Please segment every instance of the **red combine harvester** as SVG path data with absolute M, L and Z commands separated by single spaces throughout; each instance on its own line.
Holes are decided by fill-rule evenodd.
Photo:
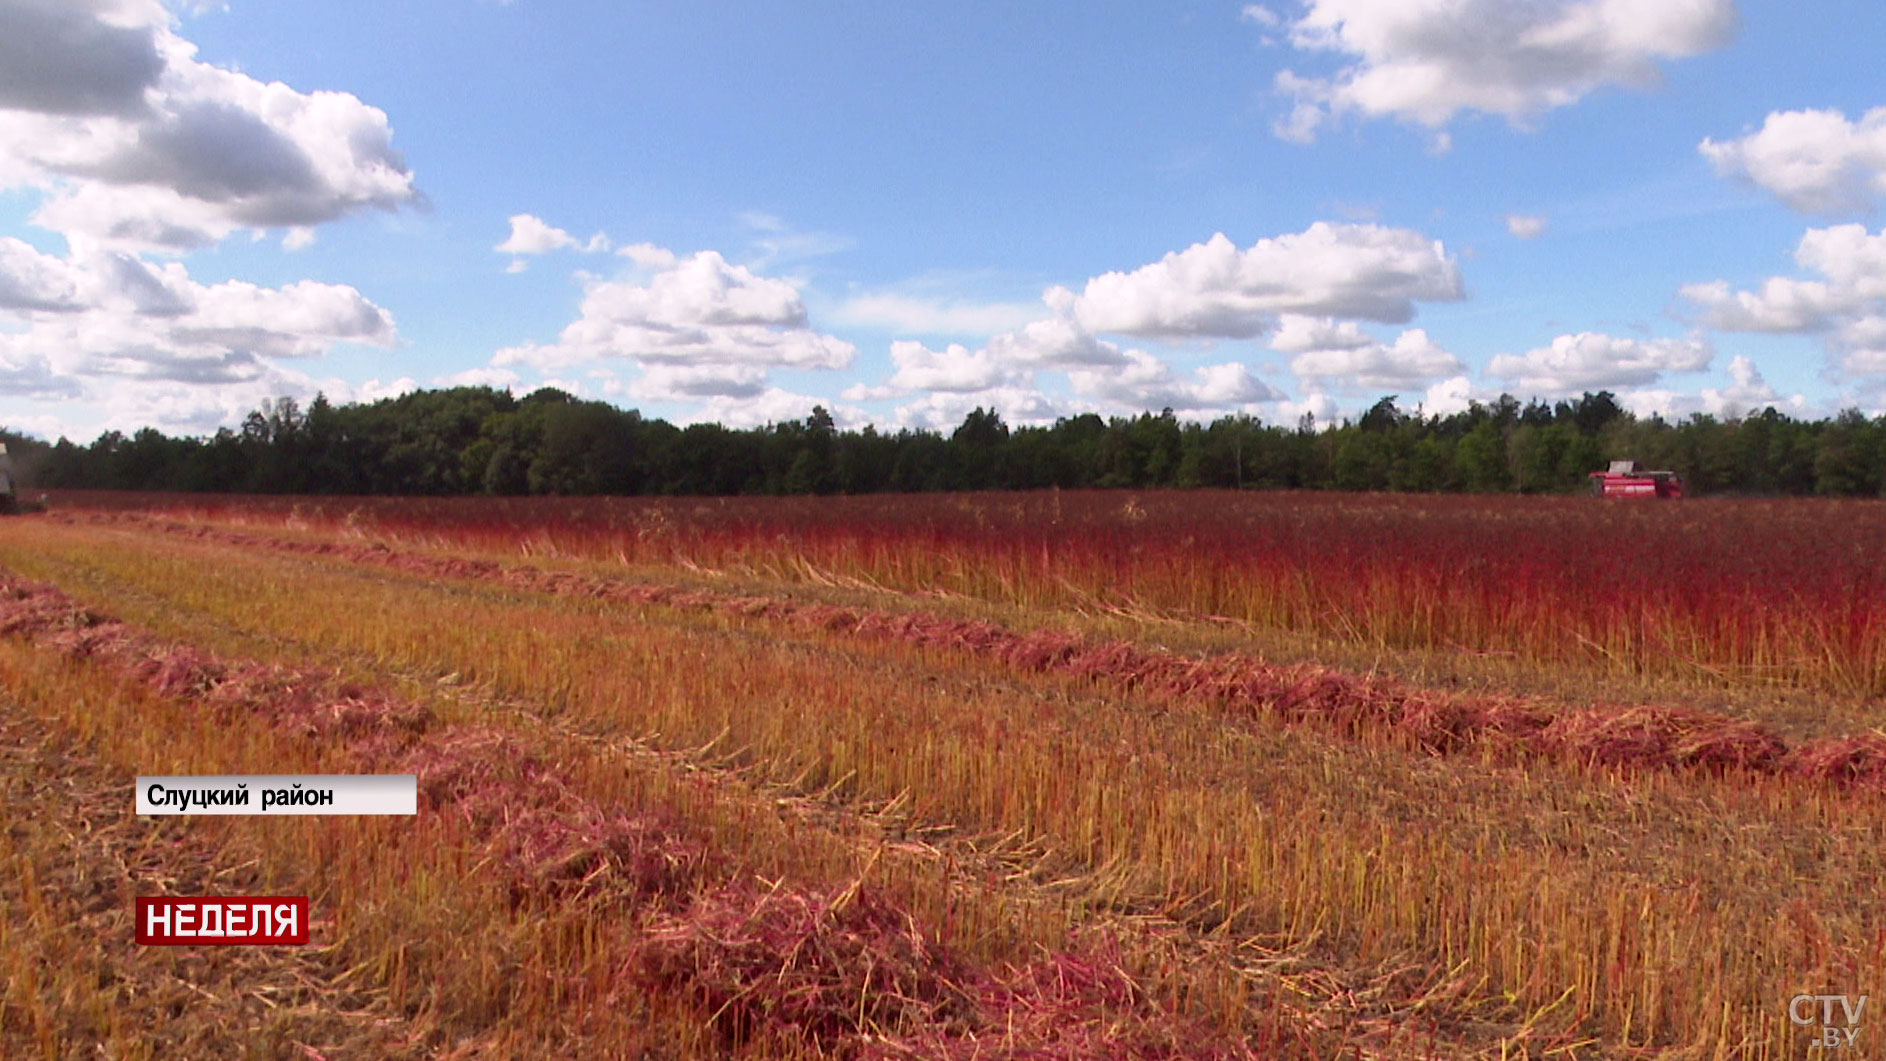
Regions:
M 1682 479 L 1673 471 L 1639 469 L 1634 460 L 1611 461 L 1608 471 L 1589 473 L 1598 496 L 1609 498 L 1642 498 L 1679 499 L 1684 496 Z

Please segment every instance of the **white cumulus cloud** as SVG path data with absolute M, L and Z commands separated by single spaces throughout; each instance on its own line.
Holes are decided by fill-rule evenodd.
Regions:
M 341 343 L 391 346 L 398 339 L 392 315 L 350 286 L 303 281 L 272 289 L 236 279 L 205 286 L 192 280 L 181 263 L 152 264 L 134 256 L 81 241 L 69 257 L 46 254 L 17 239 L 0 239 L 0 320 L 12 328 L 0 334 L 0 344 L 13 365 L 43 365 L 56 374 L 81 380 L 108 377 L 214 384 L 255 379 L 268 374 L 270 360 L 319 357 Z
M 1404 391 L 1424 388 L 1439 378 L 1457 375 L 1466 369 L 1460 359 L 1439 346 L 1421 329 L 1411 329 L 1401 333 L 1392 344 L 1375 343 L 1308 350 L 1291 359 L 1291 369 L 1301 379 L 1347 391 L 1391 389 Z
M 804 419 L 817 407 L 824 407 L 841 430 L 866 422 L 870 418 L 859 409 L 812 396 L 788 391 L 778 387 L 768 387 L 756 394 L 736 396 L 720 395 L 712 397 L 675 418 L 678 424 L 715 423 L 730 427 L 745 428 Z
M 1807 110 L 1770 112 L 1760 129 L 1728 142 L 1705 139 L 1698 148 L 1722 174 L 1744 179 L 1768 191 L 1793 208 L 1806 213 L 1828 215 L 1868 213 L 1886 199 L 1886 107 L 1878 107 L 1852 122 L 1837 110 Z
M 891 357 L 896 369 L 887 384 L 901 392 L 924 391 L 980 392 L 1011 381 L 1014 375 L 988 348 L 972 351 L 959 344 L 951 344 L 942 351 L 932 350 L 919 342 L 897 341 L 891 345 Z
M 597 232 L 587 240 L 580 240 L 564 230 L 550 225 L 534 215 L 526 213 L 509 217 L 510 232 L 507 238 L 493 248 L 500 253 L 516 255 L 538 255 L 564 249 L 570 249 L 590 253 L 603 253 L 611 250 L 611 242 L 605 233 Z
M 159 3 L 9 0 L 0 54 L 0 187 L 35 189 L 45 197 L 33 220 L 44 227 L 125 247 L 174 251 L 213 244 L 237 229 L 287 229 L 293 242 L 305 246 L 310 228 L 365 209 L 393 209 L 418 199 L 412 175 L 392 143 L 386 113 L 343 91 L 301 91 L 196 60 L 194 45 L 174 34 L 169 13 Z
M 292 397 L 304 406 L 321 392 L 334 402 L 369 401 L 415 390 L 417 382 L 407 376 L 386 383 L 375 379 L 356 386 L 338 378 L 313 376 L 292 368 L 264 364 L 253 377 L 214 385 L 161 379 L 140 380 L 136 385 L 104 388 L 76 379 L 70 397 L 103 412 L 80 419 L 74 404 L 62 403 L 54 414 L 39 419 L 49 425 L 46 433 L 85 440 L 108 428 L 128 432 L 149 426 L 174 434 L 203 434 L 240 422 L 248 413 L 282 397 Z
M 1770 405 L 1796 410 L 1805 408 L 1808 403 L 1803 395 L 1782 396 L 1768 382 L 1753 361 L 1745 356 L 1735 356 L 1727 368 L 1733 384 L 1725 388 L 1706 388 L 1701 391 L 1706 409 L 1715 415 L 1728 415 L 1757 411 Z
M 645 364 L 778 366 L 833 369 L 848 367 L 856 350 L 849 342 L 811 330 L 803 301 L 794 285 L 727 262 L 717 251 L 705 250 L 683 259 L 659 248 L 637 245 L 631 258 L 656 265 L 652 276 L 645 279 L 591 280 L 587 286 L 578 319 L 565 327 L 556 343 L 516 346 L 499 351 L 493 362 L 498 365 L 528 364 L 543 368 L 610 359 L 628 359 Z
M 153 30 L 168 21 L 164 10 L 155 2 L 102 3 L 73 0 L 9 0 L 5 8 L 5 33 L 0 35 L 0 108 L 74 116 L 130 116 L 144 111 L 147 92 L 155 86 L 166 65 Z
M 1642 388 L 1621 392 L 1618 397 L 1621 404 L 1638 416 L 1659 415 L 1673 419 L 1680 419 L 1699 412 L 1722 418 L 1749 416 L 1769 407 L 1799 418 L 1809 418 L 1826 414 L 1800 393 L 1783 396 L 1770 385 L 1750 358 L 1737 355 L 1727 368 L 1732 384 L 1723 388 L 1704 388 L 1694 393 L 1662 388 Z
M 934 430 L 947 434 L 962 423 L 969 413 L 978 408 L 992 409 L 1010 426 L 1049 424 L 1068 413 L 1055 398 L 1033 387 L 1018 386 L 998 388 L 977 393 L 933 392 L 897 408 L 894 414 L 895 425 L 906 428 Z
M 1439 381 L 1428 387 L 1420 404 L 1424 416 L 1448 416 L 1468 410 L 1472 402 L 1478 399 L 1477 391 L 1468 376 L 1463 374 Z
M 645 369 L 639 378 L 630 385 L 629 392 L 640 399 L 653 401 L 682 402 L 718 398 L 747 400 L 759 398 L 768 391 L 766 370 L 750 365 L 704 365 L 698 366 L 654 365 Z
M 962 394 L 1002 391 L 1011 397 L 1025 390 L 1032 393 L 1037 373 L 1043 370 L 1088 370 L 1123 369 L 1133 365 L 1136 352 L 1123 351 L 1115 344 L 1098 339 L 1068 317 L 1054 316 L 993 336 L 985 346 L 973 350 L 961 344 L 950 344 L 940 352 L 915 341 L 899 340 L 891 345 L 894 374 L 882 385 L 855 384 L 843 393 L 848 400 L 863 401 L 906 396 L 921 391 Z
M 0 311 L 63 311 L 81 309 L 80 287 L 86 281 L 81 272 L 65 259 L 43 253 L 24 241 L 11 237 L 0 237 Z
M 1566 396 L 1588 391 L 1646 386 L 1657 382 L 1667 373 L 1706 370 L 1713 356 L 1713 348 L 1699 339 L 1636 339 L 1589 332 L 1557 336 L 1549 346 L 1534 349 L 1522 355 L 1499 354 L 1489 362 L 1488 375 L 1514 382 L 1523 393 L 1544 396 Z
M 614 386 L 639 400 L 696 404 L 677 415 L 681 423 L 716 421 L 731 425 L 755 425 L 802 417 L 822 400 L 783 389 L 770 383 L 769 370 L 777 368 L 840 369 L 850 366 L 856 352 L 851 343 L 814 330 L 797 287 L 787 281 L 761 275 L 709 249 L 685 256 L 642 242 L 616 251 L 635 265 L 631 276 L 615 279 L 588 279 L 578 317 L 564 328 L 555 342 L 508 347 L 497 352 L 491 364 L 502 370 L 525 365 L 541 371 L 576 369 L 609 375 L 608 366 L 626 361 L 640 367 L 641 373 L 626 386 Z
M 1336 425 L 1341 415 L 1341 409 L 1330 395 L 1312 392 L 1300 400 L 1282 400 L 1273 404 L 1271 410 L 1273 423 L 1295 426 L 1307 415 L 1312 418 L 1316 427 L 1324 431 Z
M 1335 55 L 1343 65 L 1330 77 L 1283 71 L 1276 76 L 1275 88 L 1294 102 L 1292 112 L 1276 126 L 1284 138 L 1309 141 L 1333 118 L 1351 114 L 1364 118 L 1391 117 L 1437 131 L 1463 112 L 1487 113 L 1522 123 L 1611 85 L 1642 87 L 1658 82 L 1661 62 L 1703 54 L 1727 44 L 1739 24 L 1734 0 L 1306 0 L 1304 14 L 1289 26 L 1291 44 L 1303 52 Z
M 1017 330 L 996 335 L 990 340 L 989 351 L 1002 363 L 1037 369 L 1089 368 L 1127 365 L 1127 357 L 1116 344 L 1098 338 L 1075 321 L 1063 316 L 1056 316 L 1032 322 Z
M 1129 414 L 1172 407 L 1175 412 L 1196 413 L 1221 412 L 1284 399 L 1284 395 L 1251 374 L 1245 365 L 1235 362 L 1200 367 L 1183 377 L 1168 362 L 1142 351 L 1126 351 L 1127 363 L 1121 367 L 1074 370 L 1068 376 L 1076 394 L 1106 404 L 1114 411 Z
M 399 340 L 392 314 L 350 285 L 310 281 L 265 285 L 234 279 L 200 284 L 176 257 L 244 230 L 257 237 L 276 231 L 290 251 L 311 244 L 318 226 L 362 211 L 401 208 L 421 199 L 382 111 L 343 91 L 305 91 L 197 60 L 195 46 L 177 35 L 175 15 L 158 0 L 0 0 L 0 189 L 36 198 L 31 223 L 62 235 L 66 251 L 49 254 L 18 238 L 0 237 L 0 389 L 11 395 L 72 401 L 106 413 L 101 425 L 202 431 L 237 420 L 266 397 L 350 394 L 347 383 L 310 376 L 287 362 L 317 358 L 351 343 L 390 348 Z
M 1079 295 L 1051 289 L 1048 302 L 1069 306 L 1075 319 L 1092 332 L 1168 337 L 1250 338 L 1265 333 L 1279 314 L 1292 314 L 1352 318 L 1398 323 L 1413 317 L 1415 301 L 1455 300 L 1465 297 L 1457 262 L 1440 243 L 1411 230 L 1374 225 L 1316 222 L 1303 232 L 1265 239 L 1241 251 L 1223 233 L 1130 272 L 1110 272 L 1089 280 Z
M 9 396 L 50 400 L 79 398 L 84 391 L 74 377 L 56 371 L 44 353 L 20 347 L 4 335 L 0 335 L 0 392 Z
M 1822 336 L 1833 356 L 1836 372 L 1853 377 L 1886 374 L 1886 232 L 1870 233 L 1863 225 L 1849 224 L 1806 231 L 1794 252 L 1795 261 L 1817 278 L 1769 277 L 1755 290 L 1737 290 L 1724 280 L 1693 284 L 1680 288 L 1680 295 L 1700 308 L 1702 324 L 1725 331 L 1809 334 Z
M 1832 325 L 1839 314 L 1855 302 L 1848 294 L 1825 282 L 1770 276 L 1757 291 L 1736 291 L 1726 280 L 1686 285 L 1680 289 L 1681 295 L 1703 309 L 1703 322 L 1713 328 L 1729 331 L 1784 333 L 1803 333 L 1824 331 Z
M 1332 318 L 1288 314 L 1280 317 L 1277 329 L 1267 342 L 1271 349 L 1286 353 L 1351 349 L 1368 346 L 1374 341 L 1355 321 L 1338 321 Z

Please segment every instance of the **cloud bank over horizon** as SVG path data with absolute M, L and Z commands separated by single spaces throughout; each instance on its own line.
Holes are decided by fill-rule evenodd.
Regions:
M 594 42 L 524 4 L 467 13 L 467 36 L 432 43 L 459 61 L 484 54 L 526 22 L 570 58 L 450 93 L 420 91 L 419 15 L 394 12 L 372 32 L 239 3 L 217 10 L 145 0 L 0 0 L 0 373 L 0 425 L 84 437 L 106 428 L 209 433 L 274 397 L 371 400 L 423 386 L 560 387 L 683 422 L 767 423 L 826 407 L 843 424 L 948 429 L 979 406 L 1026 424 L 1077 414 L 1352 418 L 1384 394 L 1435 413 L 1510 393 L 1549 400 L 1609 389 L 1630 409 L 1676 416 L 1773 404 L 1805 416 L 1886 407 L 1886 98 L 1829 107 L 1777 83 L 1725 100 L 1712 72 L 1775 40 L 1747 36 L 1735 0 L 1311 0 L 1251 4 L 1146 34 L 1194 68 L 1068 67 L 1089 95 L 1126 80 L 1148 98 L 1105 97 L 1157 136 L 1128 137 L 1018 68 L 1004 93 L 973 83 L 860 93 L 848 79 L 795 99 L 765 51 L 798 27 L 755 28 L 736 66 L 774 91 L 758 99 L 705 83 L 692 98 L 652 105 L 653 71 L 600 69 L 604 93 L 576 74 Z M 1247 93 L 1256 113 L 1201 93 L 1158 97 L 1208 75 Z M 1033 124 L 955 128 L 979 103 L 1022 108 Z M 880 143 L 919 114 L 947 152 Z M 677 42 L 673 64 L 714 60 Z M 1396 125 L 1416 131 L 1418 144 L 1376 133 Z M 1581 125 L 1586 107 L 1626 118 Z M 1794 271 L 1775 269 L 1791 238 Z

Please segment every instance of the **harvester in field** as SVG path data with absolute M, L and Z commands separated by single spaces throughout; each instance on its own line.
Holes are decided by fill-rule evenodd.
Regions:
M 1680 499 L 1685 495 L 1682 479 L 1674 471 L 1641 469 L 1634 460 L 1611 461 L 1608 470 L 1589 473 L 1596 495 L 1607 498 L 1633 498 Z

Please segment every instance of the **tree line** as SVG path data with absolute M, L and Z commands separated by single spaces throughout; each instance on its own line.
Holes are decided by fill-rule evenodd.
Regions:
M 456 387 L 337 407 L 319 395 L 304 408 L 289 397 L 265 403 L 240 425 L 205 437 L 170 437 L 154 429 L 105 433 L 87 445 L 44 442 L 0 429 L 26 487 L 265 493 L 428 495 L 614 494 L 723 495 L 1129 487 L 1200 487 L 1551 493 L 1588 489 L 1587 473 L 1623 458 L 1681 473 L 1693 493 L 1881 495 L 1886 484 L 1886 417 L 1870 419 L 1855 411 L 1811 422 L 1772 409 L 1730 419 L 1697 414 L 1676 422 L 1630 415 L 1608 391 L 1551 403 L 1505 397 L 1444 416 L 1402 411 L 1395 396 L 1383 397 L 1356 420 L 1322 428 L 1307 416 L 1295 425 L 1270 425 L 1240 414 L 1203 424 L 1181 421 L 1169 410 L 1132 417 L 1073 416 L 1046 426 L 1009 427 L 994 410 L 977 409 L 951 432 L 839 430 L 822 406 L 806 418 L 744 430 L 704 423 L 682 427 L 547 387 L 522 398 L 491 387 Z

